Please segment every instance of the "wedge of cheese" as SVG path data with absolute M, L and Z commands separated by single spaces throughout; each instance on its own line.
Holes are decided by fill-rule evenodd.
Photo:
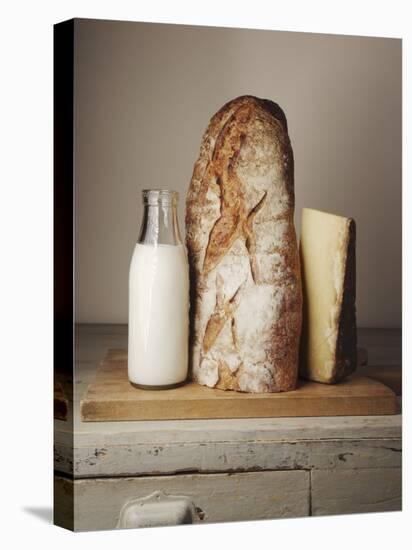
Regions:
M 300 375 L 305 378 L 324 383 L 337 383 L 355 370 L 357 362 L 356 308 L 355 304 L 356 292 L 355 247 L 356 234 L 355 223 L 353 219 L 334 215 L 304 207 L 302 214 L 300 253 L 303 284 L 303 321 L 300 351 Z

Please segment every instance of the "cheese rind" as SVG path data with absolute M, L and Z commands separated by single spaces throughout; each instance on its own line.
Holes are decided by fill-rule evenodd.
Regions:
M 326 383 L 337 383 L 356 369 L 356 352 L 357 348 L 356 327 L 356 278 L 355 255 L 356 229 L 354 220 L 307 208 L 303 208 L 302 215 L 300 253 L 303 284 L 303 321 L 300 354 L 300 375 L 311 380 Z

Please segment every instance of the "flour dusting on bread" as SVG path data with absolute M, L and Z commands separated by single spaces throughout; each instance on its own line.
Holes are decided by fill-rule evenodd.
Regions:
M 198 160 L 195 164 L 186 202 L 186 230 L 191 282 L 191 329 L 190 358 L 192 379 L 200 383 L 212 387 L 248 392 L 267 392 L 286 391 L 296 388 L 302 300 L 299 258 L 293 219 L 294 209 L 293 153 L 288 135 L 285 114 L 275 103 L 250 96 L 242 96 L 228 103 L 214 115 L 203 137 Z

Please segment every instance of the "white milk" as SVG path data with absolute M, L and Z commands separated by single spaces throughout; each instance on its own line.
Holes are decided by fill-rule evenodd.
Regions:
M 135 247 L 130 267 L 129 278 L 129 332 L 128 355 L 128 379 L 135 384 L 153 386 L 161 386 L 183 382 L 187 375 L 188 366 L 189 296 L 188 263 L 185 249 L 182 244 L 176 245 L 159 244 L 155 245 L 138 243 Z

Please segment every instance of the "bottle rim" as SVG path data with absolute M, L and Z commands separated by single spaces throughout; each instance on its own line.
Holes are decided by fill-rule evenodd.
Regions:
M 177 191 L 166 189 L 142 189 L 142 195 L 143 203 L 155 206 L 158 205 L 172 205 L 177 204 L 179 198 L 179 194 Z

